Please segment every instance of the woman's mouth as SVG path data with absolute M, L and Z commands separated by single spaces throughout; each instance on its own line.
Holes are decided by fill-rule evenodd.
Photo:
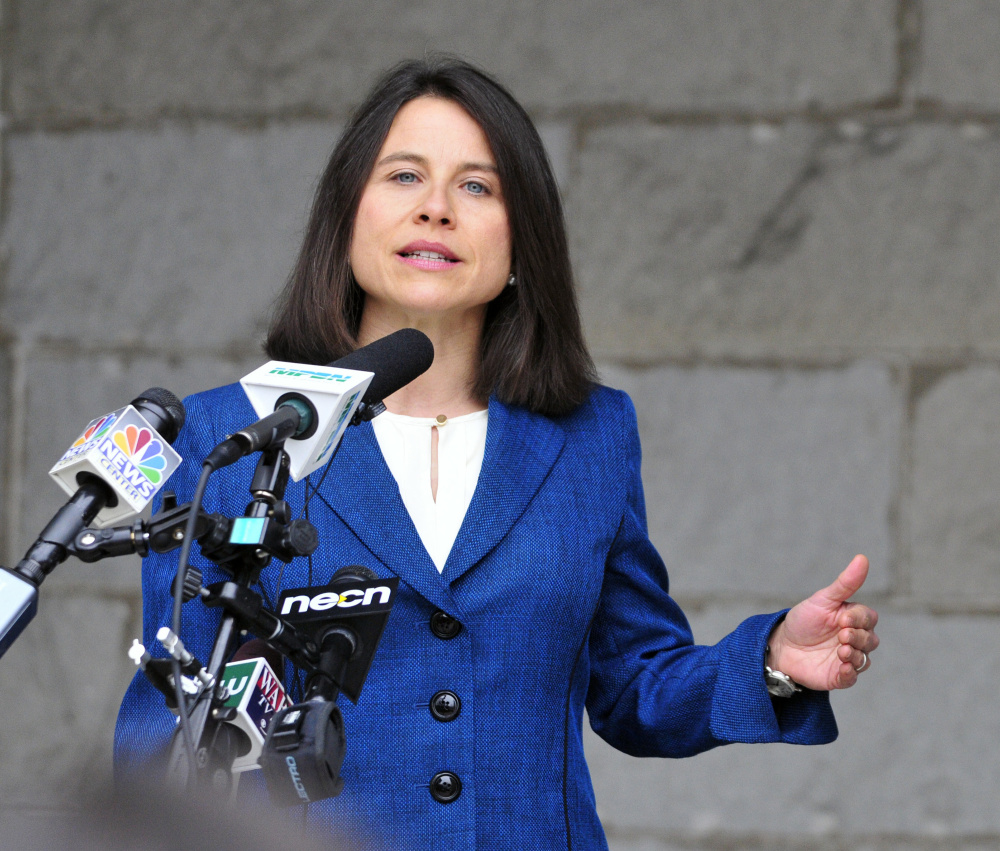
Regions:
M 421 250 L 420 251 L 400 252 L 400 256 L 404 258 L 424 259 L 438 262 L 451 263 L 459 262 L 456 259 L 450 258 L 440 253 L 431 251 Z
M 407 245 L 396 254 L 401 260 L 409 265 L 425 270 L 441 270 L 450 268 L 461 262 L 444 244 L 421 241 L 417 241 Z

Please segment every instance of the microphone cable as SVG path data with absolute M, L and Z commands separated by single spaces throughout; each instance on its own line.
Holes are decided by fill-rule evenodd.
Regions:
M 184 586 L 186 581 L 191 549 L 195 535 L 197 521 L 209 479 L 214 469 L 210 464 L 204 464 L 191 503 L 191 507 L 186 522 L 179 558 L 178 568 L 173 587 L 172 630 L 176 636 L 181 636 L 181 622 Z M 194 790 L 197 780 L 197 764 L 194 741 L 191 732 L 185 696 L 183 692 L 180 662 L 171 655 L 171 668 L 174 678 L 175 693 L 178 707 L 179 723 L 189 764 L 187 783 L 189 790 Z

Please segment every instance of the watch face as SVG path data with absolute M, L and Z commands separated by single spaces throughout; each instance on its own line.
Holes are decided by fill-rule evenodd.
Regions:
M 774 695 L 780 697 L 790 697 L 795 691 L 794 686 L 788 683 L 781 681 L 773 681 L 768 687 L 769 692 Z
M 772 671 L 769 667 L 766 671 L 765 679 L 769 693 L 778 697 L 789 697 L 799 690 L 791 679 L 786 675 L 779 671 Z

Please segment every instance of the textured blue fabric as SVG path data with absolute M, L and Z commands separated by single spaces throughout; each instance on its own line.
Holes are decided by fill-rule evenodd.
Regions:
M 491 401 L 485 457 L 477 489 L 443 573 L 439 574 L 419 540 L 369 425 L 350 429 L 309 513 L 321 536 L 312 583 L 324 584 L 341 565 L 364 564 L 381 576 L 400 576 L 400 593 L 358 705 L 341 702 L 348 739 L 342 796 L 310 807 L 310 817 L 363 837 L 363 847 L 375 849 L 606 849 L 581 742 L 584 706 L 597 733 L 617 748 L 638 756 L 688 756 L 728 742 L 825 743 L 834 739 L 837 731 L 826 693 L 806 692 L 787 700 L 772 700 L 761 677 L 764 642 L 782 612 L 750 618 L 716 646 L 695 646 L 687 620 L 668 594 L 666 568 L 648 539 L 640 474 L 640 449 L 633 405 L 622 392 L 597 387 L 585 406 L 557 421 Z M 190 498 L 201 461 L 216 442 L 256 418 L 237 384 L 186 399 L 188 420 L 177 447 L 187 462 L 171 482 L 181 501 Z M 141 768 L 164 747 L 175 724 L 160 696 L 138 675 L 123 699 L 116 734 L 116 763 L 120 773 Z M 144 560 L 144 638 L 151 647 L 156 630 L 170 618 L 169 585 L 176 568 L 176 553 Z M 243 513 L 255 459 L 245 459 L 211 479 L 205 506 L 229 515 Z M 195 653 L 206 659 L 219 614 L 194 601 L 185 606 L 183 638 Z M 462 795 L 450 804 L 437 803 L 429 793 L 429 779 L 444 769 L 461 777 Z M 459 718 L 445 724 L 432 718 L 428 700 L 440 689 L 452 689 L 462 701 Z M 428 624 L 437 609 L 459 619 L 464 629 L 451 641 L 435 637 Z M 304 558 L 284 569 L 284 587 L 304 586 L 309 580 Z M 261 577 L 264 590 L 273 602 L 282 566 L 275 562 Z M 288 498 L 296 512 L 303 503 L 304 485 L 289 486 Z M 209 582 L 221 574 L 199 559 Z

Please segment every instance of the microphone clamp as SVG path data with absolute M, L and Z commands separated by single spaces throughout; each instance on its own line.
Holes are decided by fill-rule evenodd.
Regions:
M 351 425 L 358 425 L 364 422 L 368 422 L 387 410 L 383 401 L 367 402 L 362 401 L 358 406 L 351 420 Z
M 290 807 L 337 796 L 342 791 L 344 782 L 340 775 L 346 747 L 343 717 L 335 702 L 322 700 L 313 700 L 291 706 L 279 713 L 271 723 L 260 758 L 260 763 L 272 800 L 280 806 Z

